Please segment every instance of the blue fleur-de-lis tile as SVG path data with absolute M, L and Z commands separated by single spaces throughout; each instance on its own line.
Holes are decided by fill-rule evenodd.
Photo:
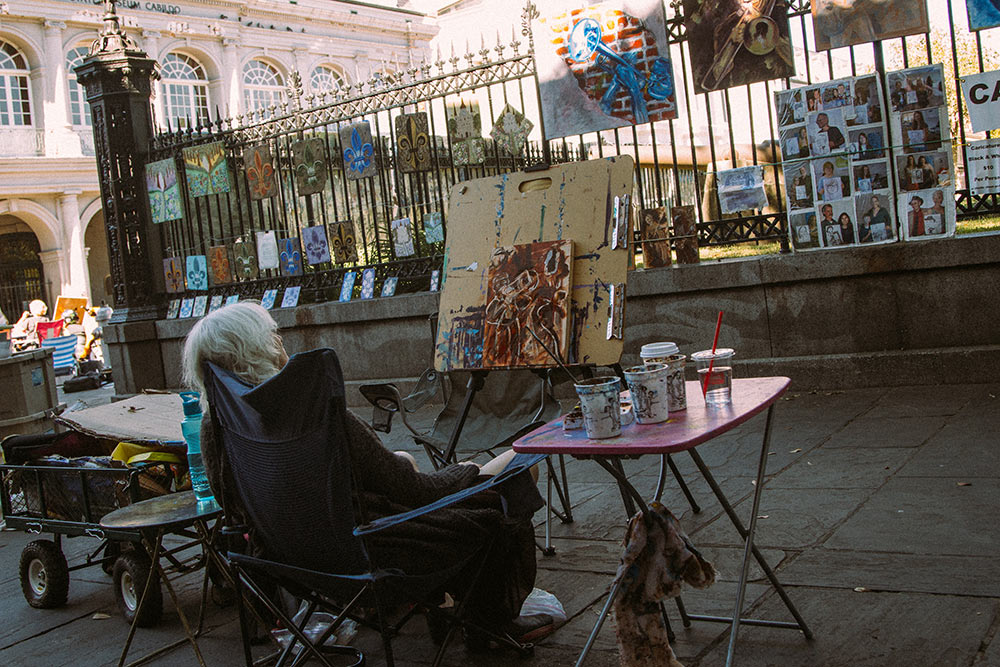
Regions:
M 292 308 L 296 307 L 300 296 L 301 286 L 294 286 L 285 289 L 280 307 L 283 308 Z
M 191 317 L 193 309 L 194 302 L 194 298 L 189 297 L 183 299 L 181 305 L 179 313 L 179 318 L 187 318 Z
M 213 312 L 223 307 L 223 299 L 222 295 L 213 295 L 210 300 L 208 310 L 209 313 Z
M 303 274 L 302 259 L 300 249 L 299 237 L 289 237 L 281 241 L 280 263 L 281 273 L 286 276 L 297 276 Z
M 430 291 L 435 292 L 439 290 L 440 270 L 433 270 L 431 274 L 430 285 Z
M 340 302 L 347 302 L 351 300 L 357 274 L 353 271 L 349 271 L 344 274 L 342 287 L 339 299 Z
M 206 314 L 208 303 L 208 295 L 197 295 L 194 300 L 194 304 L 192 312 L 192 317 L 201 317 Z
M 389 297 L 394 295 L 397 287 L 398 277 L 394 276 L 386 279 L 383 285 L 381 296 L 384 297 Z
M 270 309 L 274 307 L 277 295 L 277 289 L 269 289 L 264 292 L 261 302 L 261 306 L 266 309 Z
M 191 255 L 186 258 L 186 268 L 187 290 L 208 290 L 207 257 L 204 255 Z
M 303 228 L 302 231 L 302 243 L 304 247 L 307 259 L 310 265 L 314 265 L 331 262 L 330 249 L 325 227 L 321 225 Z
M 350 180 L 358 180 L 375 175 L 376 169 L 371 130 L 368 121 L 362 121 L 341 128 L 339 133 L 340 139 L 340 146 L 344 160 L 344 168 L 346 177 Z
M 174 299 L 169 302 L 166 319 L 175 319 L 178 317 L 180 309 L 181 301 L 180 299 Z
M 368 268 L 363 271 L 362 276 L 361 299 L 369 299 L 373 298 L 374 294 L 375 270 L 374 268 Z

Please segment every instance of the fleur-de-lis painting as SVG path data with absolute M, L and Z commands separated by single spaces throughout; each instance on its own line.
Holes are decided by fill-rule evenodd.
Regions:
M 180 299 L 174 299 L 169 302 L 166 317 L 166 319 L 174 319 L 178 318 L 181 301 Z
M 534 127 L 532 122 L 508 103 L 497 118 L 493 128 L 490 133 L 495 142 L 513 156 L 520 156 L 528 135 Z
M 163 267 L 165 282 L 165 288 L 168 293 L 179 293 L 183 292 L 185 288 L 184 273 L 181 267 L 181 259 L 176 257 L 171 258 L 165 258 L 163 261 Z
M 353 223 L 349 220 L 331 223 L 331 243 L 334 259 L 336 263 L 358 262 L 358 256 L 355 232 Z
M 290 237 L 283 240 L 281 244 L 280 261 L 280 266 L 282 275 L 289 276 L 295 276 L 302 275 L 303 271 L 302 261 L 300 249 L 300 242 L 298 237 Z
M 361 299 L 369 299 L 373 298 L 374 294 L 375 270 L 374 268 L 368 268 L 363 271 L 362 276 Z
M 415 254 L 413 240 L 413 236 L 410 218 L 401 218 L 391 222 L 391 229 L 396 257 L 407 257 Z
M 187 286 L 188 290 L 208 290 L 207 265 L 207 259 L 205 255 L 189 255 L 186 260 L 186 270 Z
M 180 192 L 177 180 L 176 166 L 173 158 L 162 160 L 147 164 L 145 170 L 147 189 L 153 223 L 160 223 L 183 218 Z
M 426 113 L 416 113 L 412 114 L 402 114 L 395 119 L 395 127 L 397 138 L 397 165 L 400 171 L 405 173 L 428 170 L 431 166 L 430 140 L 428 134 L 428 119 Z
M 472 102 L 463 101 L 458 105 L 448 105 L 446 109 L 447 123 L 452 149 L 452 155 L 455 165 L 480 164 L 485 161 L 485 142 L 482 137 L 481 116 L 478 102 Z
M 212 271 L 212 280 L 213 284 L 218 285 L 229 283 L 232 279 L 228 250 L 226 246 L 213 246 L 209 248 L 209 259 Z
M 193 309 L 194 302 L 194 298 L 186 298 L 182 300 L 182 301 L 179 313 L 179 318 L 187 318 L 191 317 Z
M 351 300 L 356 279 L 356 271 L 349 271 L 344 274 L 342 286 L 339 299 L 340 302 L 347 302 Z
M 326 263 L 331 261 L 329 245 L 326 234 L 326 230 L 323 225 L 302 228 L 302 243 L 304 247 L 307 259 L 310 265 Z
M 185 164 L 185 172 L 188 185 L 189 194 L 194 198 L 215 194 L 226 193 L 230 191 L 228 168 L 223 142 L 214 142 L 207 144 L 186 148 L 182 151 Z
M 374 158 L 374 151 L 370 126 L 367 121 L 362 121 L 341 128 L 339 132 L 341 149 L 344 160 L 344 166 L 346 177 L 350 180 L 358 180 L 375 175 L 376 169 Z
M 428 244 L 438 243 L 444 241 L 444 232 L 441 212 L 435 212 L 426 213 L 423 218 L 423 224 L 425 240 Z
M 233 242 L 233 252 L 235 268 L 235 274 L 238 279 L 247 280 L 251 280 L 256 279 L 258 275 L 256 254 L 252 244 L 241 240 Z
M 277 186 L 270 148 L 264 144 L 248 147 L 244 153 L 244 159 L 251 200 L 260 200 L 272 197 L 277 194 Z
M 394 296 L 396 291 L 398 280 L 397 276 L 387 277 L 383 285 L 381 296 L 386 297 Z
M 292 165 L 296 178 L 298 194 L 304 196 L 315 194 L 322 191 L 327 181 L 327 173 L 323 138 L 311 138 L 296 142 L 291 145 Z

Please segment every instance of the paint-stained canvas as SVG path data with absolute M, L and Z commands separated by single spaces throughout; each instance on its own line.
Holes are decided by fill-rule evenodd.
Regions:
M 644 209 L 641 214 L 641 226 L 643 261 L 645 268 L 656 268 L 670 266 L 671 260 L 669 220 L 665 207 L 653 207 L 655 208 Z
M 928 18 L 925 0 L 813 0 L 811 5 L 816 46 L 817 50 L 825 50 L 927 32 L 928 28 Z
M 404 173 L 423 171 L 430 169 L 431 165 L 430 141 L 428 133 L 428 117 L 426 113 L 402 114 L 395 119 L 395 125 L 397 149 L 397 165 L 400 171 Z
M 538 339 L 561 359 L 567 359 L 572 257 L 572 240 L 560 240 L 501 247 L 494 250 L 487 271 L 487 286 L 483 348 L 483 367 L 551 366 L 554 362 Z
M 491 136 L 498 146 L 513 156 L 520 156 L 522 152 L 528 136 L 534 126 L 522 113 L 508 103 L 497 119 L 491 131 Z
M 187 148 L 182 150 L 185 166 L 185 172 L 189 194 L 194 198 L 215 194 L 226 193 L 230 191 L 228 168 L 224 146 L 222 142 L 211 143 Z
M 354 227 L 352 221 L 348 220 L 334 222 L 330 225 L 331 237 L 331 246 L 333 253 L 334 261 L 339 264 L 359 261 Z
M 252 244 L 241 240 L 236 240 L 233 245 L 233 251 L 235 275 L 237 279 L 246 280 L 256 279 L 258 275 L 257 260 L 254 248 Z
M 374 156 L 374 150 L 370 125 L 367 121 L 361 121 L 341 128 L 339 132 L 340 140 L 340 148 L 344 161 L 344 168 L 346 176 L 349 180 L 358 180 L 376 175 L 376 166 Z
M 244 153 L 245 170 L 249 186 L 250 200 L 260 200 L 272 197 L 277 194 L 277 182 L 270 148 L 265 144 L 247 147 Z
M 326 234 L 326 228 L 322 225 L 302 228 L 302 241 L 309 264 L 314 265 L 331 262 L 329 245 Z
M 182 293 L 185 289 L 184 271 L 182 268 L 182 261 L 180 257 L 163 258 L 163 267 L 165 283 L 165 288 L 167 293 Z
M 172 158 L 147 164 L 145 169 L 147 189 L 153 223 L 161 223 L 182 218 L 183 216 L 180 192 L 177 180 L 176 164 Z
M 215 285 L 220 285 L 232 282 L 232 275 L 227 247 L 223 245 L 221 246 L 211 246 L 209 249 L 209 262 L 211 267 L 212 283 Z
M 327 173 L 323 138 L 311 138 L 296 142 L 291 145 L 292 166 L 296 179 L 297 193 L 302 196 L 312 195 L 322 191 L 327 181 Z
M 446 110 L 448 132 L 451 142 L 453 163 L 458 166 L 473 164 L 481 164 L 485 159 L 485 141 L 482 136 L 482 128 L 480 108 L 478 102 L 462 100 L 459 104 L 448 104 Z

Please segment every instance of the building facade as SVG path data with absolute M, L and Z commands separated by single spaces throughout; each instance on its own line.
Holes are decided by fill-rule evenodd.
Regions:
M 110 275 L 88 103 L 73 71 L 86 55 L 102 24 L 103 0 L 0 0 L 0 309 L 13 321 L 29 299 L 41 298 L 51 305 L 59 294 L 88 297 L 93 303 L 110 300 Z M 154 122 L 163 129 L 195 128 L 219 117 L 231 117 L 282 103 L 294 73 L 299 75 L 305 95 L 325 92 L 404 67 L 430 53 L 429 44 L 437 30 L 431 18 L 410 9 L 349 0 L 182 0 L 162 2 L 119 0 L 116 7 L 130 35 L 160 66 L 160 79 L 154 84 Z

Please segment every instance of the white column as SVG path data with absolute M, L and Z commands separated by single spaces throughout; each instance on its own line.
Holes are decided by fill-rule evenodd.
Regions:
M 162 81 L 155 79 L 153 83 L 153 99 L 154 125 L 157 127 L 165 127 L 166 123 L 166 119 L 164 99 L 164 87 Z M 141 34 L 143 39 L 143 49 L 149 57 L 155 60 L 159 61 L 159 40 L 162 34 L 157 31 L 147 30 L 143 30 Z M 175 130 L 178 128 L 171 128 Z
M 224 102 L 229 106 L 222 115 L 230 117 L 234 117 L 244 110 L 241 95 L 241 81 L 242 73 L 240 69 L 240 43 L 238 39 L 225 38 L 222 40 L 223 46 L 223 68 L 222 77 L 224 84 Z
M 80 217 L 79 204 L 79 198 L 80 190 L 65 191 L 59 198 L 60 214 L 63 227 L 65 256 L 69 274 L 64 276 L 62 283 L 62 292 L 69 296 L 85 296 L 90 299 L 90 282 L 85 250 L 83 224 Z
M 45 286 L 46 302 L 50 309 L 54 308 L 56 299 L 62 292 L 65 284 L 64 277 L 66 273 L 64 269 L 64 253 L 61 248 L 39 251 L 39 257 L 42 264 Z M 53 315 L 50 310 L 50 317 Z
M 68 90 L 66 56 L 64 51 L 62 34 L 66 27 L 66 22 L 45 20 L 44 27 L 45 60 L 43 82 L 44 91 L 43 106 L 43 114 L 46 139 L 46 156 L 81 156 L 80 138 L 73 131 L 68 112 Z

